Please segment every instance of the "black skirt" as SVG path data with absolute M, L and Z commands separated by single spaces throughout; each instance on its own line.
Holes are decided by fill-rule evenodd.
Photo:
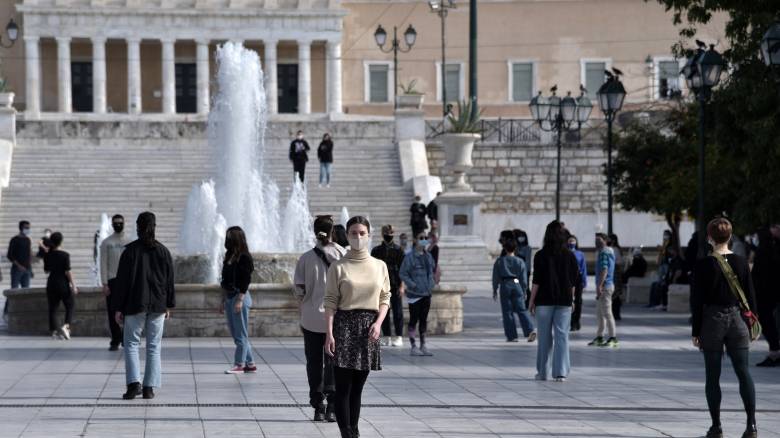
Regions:
M 334 366 L 342 368 L 365 371 L 374 370 L 381 370 L 380 346 L 378 340 L 374 341 L 369 339 L 369 328 L 376 320 L 377 312 L 369 310 L 338 310 L 335 315 L 333 328 L 335 343 L 335 353 Z

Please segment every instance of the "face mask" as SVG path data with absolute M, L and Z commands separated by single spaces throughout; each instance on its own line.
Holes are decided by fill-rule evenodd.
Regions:
M 301 140 L 304 138 L 302 137 L 304 136 L 301 135 L 297 136 L 298 141 L 299 140 Z
M 400 241 L 400 245 L 404 247 L 407 245 L 407 240 L 403 239 L 401 240 Z
M 122 232 L 124 228 L 124 224 L 122 223 L 113 223 L 112 226 L 115 232 L 120 233 Z
M 418 243 L 423 248 L 428 246 L 429 242 L 427 239 L 422 239 L 424 240 L 419 240 Z
M 44 235 L 44 237 L 48 239 L 49 238 L 51 237 L 51 232 L 45 232 Z
M 521 244 L 526 242 L 526 238 L 521 236 L 522 237 L 518 237 L 517 240 Z
M 350 248 L 358 251 L 362 251 L 367 249 L 369 245 L 370 240 L 368 236 L 358 237 L 352 237 L 348 237 L 348 241 L 350 245 Z
M 393 236 L 391 235 L 384 235 L 383 238 L 386 243 L 389 243 L 393 241 Z
M 575 250 L 576 248 L 576 244 L 570 243 L 569 242 L 568 247 L 571 250 Z
M 22 234 L 26 236 L 29 236 L 30 234 L 30 230 L 29 228 L 25 228 L 22 230 Z

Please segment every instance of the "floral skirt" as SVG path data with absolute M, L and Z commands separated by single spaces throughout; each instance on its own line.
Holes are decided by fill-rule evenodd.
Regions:
M 369 339 L 369 329 L 376 319 L 378 312 L 369 310 L 339 310 L 335 313 L 333 330 L 335 342 L 335 358 L 334 366 L 342 368 L 365 371 L 374 370 L 381 370 L 380 346 L 378 340 L 374 341 Z

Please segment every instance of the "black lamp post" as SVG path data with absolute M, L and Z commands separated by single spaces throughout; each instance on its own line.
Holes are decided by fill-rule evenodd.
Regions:
M 393 52 L 394 57 L 393 61 L 394 77 L 394 87 L 393 92 L 394 104 L 394 108 L 397 108 L 397 101 L 395 98 L 395 93 L 397 92 L 398 74 L 398 52 L 406 53 L 410 51 L 416 40 L 417 34 L 411 23 L 404 33 L 404 39 L 406 44 L 406 48 L 401 48 L 401 43 L 397 37 L 397 26 L 393 26 L 393 38 L 390 43 L 390 46 L 386 49 L 384 47 L 387 41 L 387 34 L 380 23 L 374 34 L 375 41 L 382 52 L 387 53 Z
M 580 131 L 582 123 L 586 123 L 592 111 L 593 105 L 584 93 L 577 99 L 572 98 L 570 92 L 562 99 L 556 95 L 557 85 L 551 89 L 552 94 L 550 98 L 544 97 L 541 92 L 530 101 L 529 106 L 532 117 L 544 131 L 557 133 L 557 166 L 556 189 L 556 220 L 560 220 L 560 197 L 561 175 L 561 155 L 563 131 Z M 572 127 L 576 121 L 576 128 Z
M 618 75 L 609 75 L 607 80 L 600 88 L 597 93 L 599 105 L 607 121 L 608 131 L 607 183 L 608 189 L 608 235 L 613 234 L 613 193 L 612 142 L 612 137 L 613 123 L 617 113 L 621 110 L 626 95 L 626 91 Z
M 6 27 L 6 32 L 8 39 L 11 42 L 7 44 L 3 42 L 1 35 L 0 37 L 0 46 L 7 48 L 9 48 L 13 46 L 18 38 L 19 27 L 12 18 L 9 22 Z
M 700 139 L 699 152 L 698 183 L 698 210 L 696 220 L 696 227 L 698 234 L 698 259 L 706 256 L 705 204 L 705 157 L 706 135 L 705 127 L 706 105 L 711 95 L 712 88 L 718 84 L 726 63 L 722 56 L 714 49 L 714 45 L 710 46 L 709 50 L 705 50 L 705 44 L 698 41 L 699 47 L 695 54 L 687 61 L 681 72 L 685 79 L 688 87 L 696 96 L 699 103 L 699 135 Z
M 430 0 L 429 3 L 430 10 L 438 15 L 441 20 L 441 52 L 442 60 L 441 64 L 442 104 L 442 111 L 444 116 L 448 114 L 447 107 L 446 78 L 446 17 L 447 19 L 449 9 L 457 8 L 454 0 Z
M 780 22 L 776 22 L 770 27 L 762 38 L 761 47 L 761 52 L 763 60 L 768 67 L 780 67 Z

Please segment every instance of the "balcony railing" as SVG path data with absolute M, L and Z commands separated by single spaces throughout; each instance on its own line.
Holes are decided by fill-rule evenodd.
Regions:
M 554 141 L 555 134 L 543 131 L 532 119 L 504 118 L 480 120 L 480 127 L 481 137 L 477 142 L 507 144 L 537 144 Z M 597 143 L 601 142 L 602 129 L 604 124 L 602 120 L 598 119 L 590 121 L 583 125 L 581 131 L 565 131 L 563 139 L 567 143 Z M 425 121 L 426 131 L 426 139 L 433 140 L 446 132 L 446 123 L 440 119 L 429 119 Z

